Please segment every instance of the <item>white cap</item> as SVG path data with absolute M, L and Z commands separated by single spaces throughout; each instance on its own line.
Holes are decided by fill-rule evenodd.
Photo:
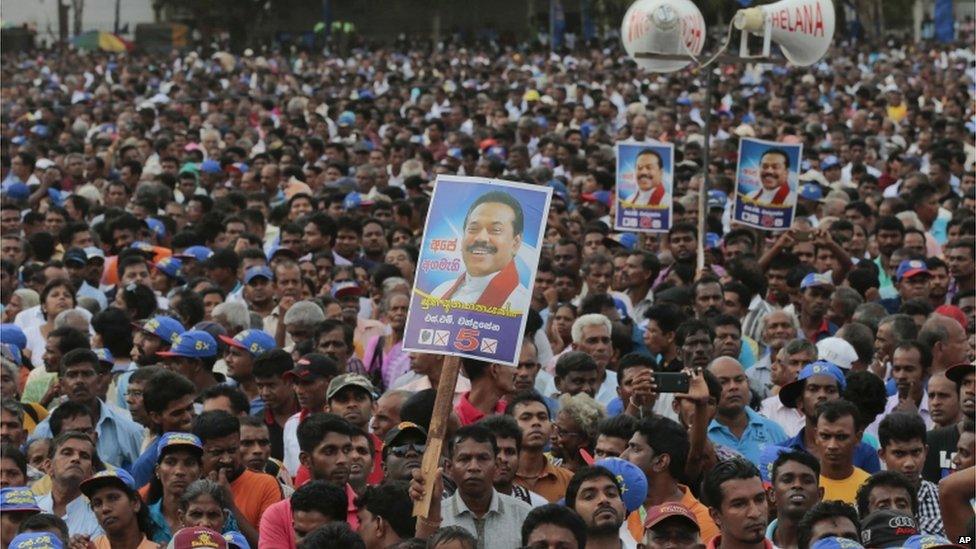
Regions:
M 853 363 L 859 359 L 855 349 L 850 343 L 843 339 L 838 337 L 830 337 L 819 341 L 816 345 L 818 352 L 818 359 L 828 361 L 835 364 L 841 368 L 847 370 L 851 369 Z

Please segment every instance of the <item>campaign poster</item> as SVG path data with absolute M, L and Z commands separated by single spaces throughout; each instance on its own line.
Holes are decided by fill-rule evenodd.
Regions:
M 466 357 L 513 366 L 517 365 L 552 193 L 552 188 L 484 178 L 440 175 L 436 181 L 423 234 L 405 330 L 403 346 L 404 350 Z
M 788 144 L 748 138 L 742 138 L 739 147 L 735 197 L 732 220 L 748 226 L 766 230 L 784 230 L 790 228 L 795 215 L 802 149 L 802 144 Z
M 614 220 L 614 229 L 622 231 L 651 232 L 667 233 L 672 225 L 673 213 L 673 181 L 674 151 L 673 144 L 653 142 L 645 144 L 616 143 L 616 210 Z

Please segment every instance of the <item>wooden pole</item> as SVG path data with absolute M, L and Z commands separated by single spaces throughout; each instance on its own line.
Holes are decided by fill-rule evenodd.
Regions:
M 712 126 L 713 76 L 714 69 L 708 67 L 704 74 L 706 91 L 704 121 L 705 140 L 703 146 L 703 157 L 704 169 L 698 201 L 698 228 L 697 251 L 697 270 L 703 270 L 705 264 L 704 245 L 707 229 L 706 218 L 709 184 L 710 159 L 711 155 L 710 146 Z
M 448 419 L 451 409 L 460 366 L 460 358 L 455 356 L 448 356 L 444 359 L 438 385 L 432 417 L 428 430 L 428 437 L 426 447 L 421 466 L 425 489 L 424 498 L 414 504 L 413 514 L 418 520 L 418 529 L 420 526 L 419 521 L 428 518 L 436 475 L 441 456 Z

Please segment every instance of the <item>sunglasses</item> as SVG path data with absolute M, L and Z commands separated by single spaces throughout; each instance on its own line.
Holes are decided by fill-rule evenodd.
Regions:
M 423 454 L 426 449 L 426 444 L 416 443 L 410 443 L 389 448 L 389 453 L 400 458 L 405 457 L 410 450 L 412 450 L 418 454 Z

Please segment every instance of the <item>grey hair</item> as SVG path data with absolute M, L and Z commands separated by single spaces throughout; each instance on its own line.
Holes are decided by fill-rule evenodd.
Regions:
M 836 297 L 842 306 L 845 317 L 852 317 L 857 309 L 857 307 L 864 303 L 864 299 L 858 291 L 848 287 L 839 287 L 835 289 L 833 296 Z
M 228 509 L 230 500 L 224 488 L 219 484 L 213 481 L 206 479 L 199 479 L 188 485 L 180 499 L 179 506 L 181 510 L 186 510 L 189 504 L 201 496 L 206 495 L 210 497 L 219 504 L 222 509 Z
M 16 416 L 19 422 L 23 425 L 25 412 L 24 407 L 20 402 L 12 398 L 3 398 L 0 402 L 0 409 L 8 412 Z
M 84 309 L 78 308 L 64 310 L 56 316 L 54 323 L 55 329 L 66 326 L 73 327 L 83 332 L 90 332 L 90 321 L 92 316 L 90 312 Z
M 898 343 L 907 340 L 916 339 L 919 331 L 918 327 L 910 316 L 906 314 L 893 314 L 884 318 L 879 322 L 878 326 L 890 324 L 892 333 Z
M 867 326 L 876 334 L 880 321 L 888 314 L 884 307 L 879 303 L 875 302 L 867 302 L 857 307 L 852 320 L 863 324 Z
M 579 343 L 582 337 L 583 329 L 590 326 L 604 326 L 607 330 L 608 335 L 612 332 L 612 325 L 609 319 L 604 315 L 596 313 L 579 316 L 574 322 L 571 329 L 571 335 L 574 343 Z
M 393 297 L 398 295 L 405 296 L 409 299 L 409 293 L 395 290 L 393 291 L 384 291 L 378 307 L 380 313 L 384 314 L 389 311 L 390 304 Z
M 426 545 L 427 549 L 432 549 L 443 543 L 447 543 L 453 541 L 458 541 L 461 545 L 474 547 L 478 544 L 476 538 L 468 531 L 462 527 L 454 525 L 450 526 L 441 527 L 428 538 Z
M 760 320 L 759 333 L 762 334 L 765 332 L 767 320 L 772 314 L 777 313 L 785 314 L 788 318 L 790 323 L 796 332 L 800 333 L 802 329 L 798 317 L 794 314 L 784 309 L 777 309 L 761 317 Z
M 21 288 L 13 292 L 11 296 L 17 296 L 20 298 L 22 311 L 40 304 L 40 298 L 38 292 L 32 289 L 26 288 Z
M 793 354 L 804 352 L 811 353 L 813 357 L 812 361 L 816 361 L 819 355 L 818 350 L 814 343 L 806 339 L 800 338 L 796 338 L 791 340 L 780 350 L 779 355 L 780 358 Z
M 384 295 L 396 291 L 397 286 L 406 286 L 409 293 L 410 284 L 407 280 L 401 277 L 391 277 L 384 280 L 381 287 L 382 293 Z
M 595 444 L 598 436 L 598 423 L 607 416 L 604 407 L 586 393 L 581 392 L 574 395 L 563 394 L 559 400 L 559 412 L 566 412 L 578 424 L 580 428 L 587 436 L 591 444 Z
M 305 300 L 296 302 L 286 313 L 284 317 L 284 322 L 286 326 L 291 325 L 298 325 L 312 327 L 318 323 L 326 319 L 325 315 L 321 307 L 312 301 Z
M 213 308 L 212 317 L 219 317 L 223 318 L 232 331 L 238 331 L 248 329 L 251 323 L 250 314 L 247 307 L 244 303 L 237 301 L 222 302 Z

